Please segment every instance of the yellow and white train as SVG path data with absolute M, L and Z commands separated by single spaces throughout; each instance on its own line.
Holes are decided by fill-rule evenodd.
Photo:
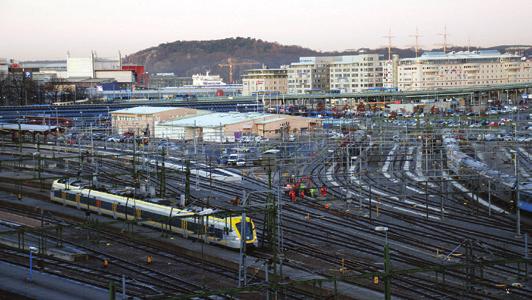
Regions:
M 242 216 L 232 216 L 221 218 L 210 215 L 214 210 L 209 209 L 198 212 L 189 211 L 132 198 L 113 194 L 84 187 L 82 182 L 71 179 L 60 179 L 53 182 L 50 194 L 51 200 L 55 202 L 119 219 L 135 220 L 140 224 L 158 228 L 164 227 L 173 232 L 177 232 L 186 238 L 190 237 L 203 240 L 208 243 L 216 244 L 235 249 L 240 249 Z M 246 216 L 245 231 L 245 240 L 247 245 L 257 246 L 258 242 L 254 222 Z

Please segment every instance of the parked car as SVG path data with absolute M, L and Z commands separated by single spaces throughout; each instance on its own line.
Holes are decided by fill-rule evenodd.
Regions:
M 227 164 L 230 165 L 236 165 L 238 160 L 243 159 L 244 159 L 244 155 L 239 153 L 232 153 L 234 154 L 230 154 L 227 160 Z
M 167 151 L 177 151 L 179 150 L 179 146 L 177 144 L 170 142 L 163 142 L 158 145 L 157 150 L 160 151 L 166 150 Z
M 239 158 L 238 160 L 237 158 L 236 164 L 235 162 L 236 166 L 241 167 L 246 166 L 246 160 L 242 159 L 244 158 Z

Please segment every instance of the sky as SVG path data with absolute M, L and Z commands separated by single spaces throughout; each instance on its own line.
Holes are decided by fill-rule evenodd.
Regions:
M 523 44 L 532 45 L 532 16 L 532 0 L 294 0 L 117 0 L 0 0 L 0 57 L 13 58 L 20 60 L 39 59 L 64 59 L 68 50 L 74 56 L 87 56 L 94 49 L 100 57 L 116 56 L 119 50 L 126 55 L 158 44 L 180 40 L 205 40 L 239 36 L 250 37 L 292 45 L 298 45 L 324 51 L 382 47 L 388 44 L 386 36 L 391 28 L 393 45 L 402 48 L 413 47 L 415 43 L 414 35 L 417 27 L 420 35 L 419 45 L 428 49 L 440 46 L 443 40 L 441 34 L 447 26 L 449 44 L 456 45 L 486 46 L 502 44 Z

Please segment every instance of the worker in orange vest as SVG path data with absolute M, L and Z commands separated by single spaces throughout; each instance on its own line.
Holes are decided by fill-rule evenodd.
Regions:
M 327 188 L 324 184 L 320 189 L 320 193 L 322 197 L 326 197 L 327 193 Z
M 305 193 L 304 189 L 301 189 L 300 192 L 300 198 L 303 199 L 305 198 Z
M 296 201 L 296 194 L 295 190 L 291 189 L 289 192 L 289 195 L 291 199 L 291 201 L 295 203 Z

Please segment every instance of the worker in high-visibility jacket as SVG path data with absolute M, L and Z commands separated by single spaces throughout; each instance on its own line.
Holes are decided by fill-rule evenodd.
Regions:
M 310 194 L 312 198 L 314 198 L 316 194 L 317 190 L 315 187 L 311 187 L 313 188 L 310 188 Z
M 291 189 L 289 192 L 289 196 L 291 200 L 291 201 L 295 203 L 296 201 L 296 194 L 295 190 Z
M 305 198 L 305 191 L 306 190 L 302 189 L 300 191 L 300 198 L 303 199 Z
M 327 195 L 327 188 L 324 184 L 320 189 L 320 193 L 322 197 L 326 197 Z

